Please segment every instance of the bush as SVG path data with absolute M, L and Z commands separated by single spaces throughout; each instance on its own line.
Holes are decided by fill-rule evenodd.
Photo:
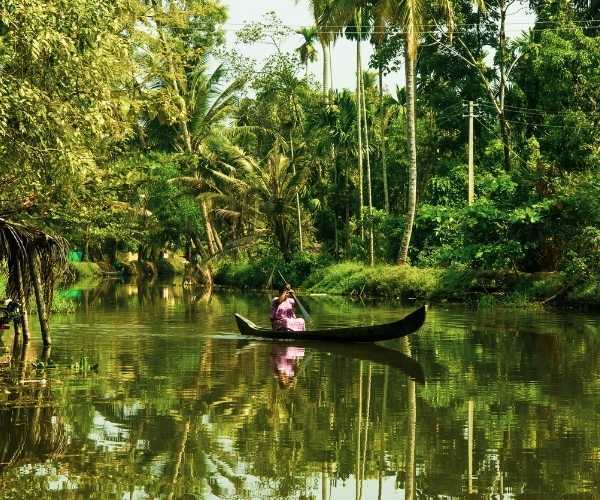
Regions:
M 417 268 L 408 266 L 378 265 L 371 267 L 355 262 L 345 262 L 330 266 L 316 273 L 305 282 L 306 287 L 313 291 L 343 294 L 372 296 L 428 298 L 438 289 L 443 270 Z

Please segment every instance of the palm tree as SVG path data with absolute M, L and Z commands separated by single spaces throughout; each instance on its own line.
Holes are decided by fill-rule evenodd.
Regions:
M 334 30 L 324 21 L 326 12 L 333 0 L 308 0 L 313 12 L 313 16 L 316 24 L 316 35 L 321 45 L 323 53 L 323 91 L 324 95 L 329 95 L 332 87 L 332 75 L 331 52 L 331 47 L 335 40 L 336 34 Z
M 415 90 L 415 64 L 418 45 L 422 30 L 428 15 L 432 15 L 431 3 L 424 0 L 407 0 L 403 2 L 398 2 L 394 0 L 376 0 L 374 7 L 379 22 L 398 27 L 404 33 L 404 56 L 405 60 L 407 127 L 407 140 L 409 155 L 409 186 L 407 210 L 404 232 L 398 257 L 398 264 L 407 264 L 408 253 L 415 217 L 417 197 L 417 169 L 415 105 L 416 99 Z M 454 26 L 453 0 L 438 0 L 437 5 L 445 15 L 449 31 L 452 33 Z M 484 0 L 474 0 L 483 8 Z M 378 28 L 383 30 L 383 25 Z
M 296 50 L 299 55 L 301 64 L 305 65 L 306 74 L 308 74 L 308 63 L 317 61 L 317 51 L 315 47 L 315 43 L 318 33 L 318 29 L 315 25 L 310 27 L 305 27 L 298 30 L 296 32 L 303 37 L 303 43 Z
M 245 83 L 240 79 L 235 80 L 222 88 L 222 83 L 225 78 L 226 71 L 223 65 L 218 66 L 212 74 L 208 75 L 206 58 L 202 58 L 188 76 L 188 87 L 187 104 L 191 149 L 190 153 L 202 157 L 207 155 L 206 149 L 211 143 L 207 140 L 215 134 L 218 126 L 222 124 L 225 118 L 232 115 L 237 102 L 237 93 Z M 201 198 L 200 202 L 205 224 L 208 245 L 211 255 L 223 250 L 220 237 L 213 224 L 210 209 L 211 199 Z M 196 174 L 199 178 L 201 173 L 197 170 Z
M 346 25 L 346 34 L 351 38 L 356 40 L 356 68 L 357 92 L 358 156 L 359 182 L 359 217 L 361 229 L 361 237 L 364 237 L 364 227 L 362 222 L 364 202 L 363 191 L 363 132 L 364 134 L 364 143 L 366 147 L 367 185 L 367 195 L 369 214 L 372 214 L 372 193 L 371 184 L 368 131 L 364 93 L 364 86 L 362 66 L 361 41 L 366 38 L 366 30 L 370 13 L 367 3 L 363 0 L 333 0 L 322 16 L 326 23 L 336 27 L 335 30 L 340 33 Z M 369 227 L 369 247 L 370 265 L 374 264 L 374 247 L 372 221 Z
M 300 190 L 305 186 L 307 169 L 293 169 L 289 159 L 279 152 L 277 144 L 266 160 L 266 165 L 262 166 L 257 162 L 249 162 L 250 168 L 247 172 L 246 186 L 249 197 L 258 201 L 260 209 L 266 225 L 277 240 L 281 253 L 286 261 L 291 260 L 291 233 L 292 221 L 295 215 L 295 202 Z
M 176 179 L 191 188 L 199 199 L 221 200 L 226 208 L 216 210 L 217 214 L 241 225 L 254 224 L 253 236 L 258 236 L 264 226 L 274 237 L 285 260 L 290 261 L 292 254 L 292 229 L 295 216 L 297 196 L 306 183 L 307 169 L 294 169 L 289 159 L 281 153 L 281 147 L 278 141 L 263 164 L 239 148 L 226 141 L 221 143 L 219 153 L 208 152 L 202 163 L 201 175 L 194 177 L 183 177 Z
M 207 139 L 222 122 L 231 114 L 236 101 L 236 94 L 245 83 L 239 79 L 224 87 L 225 68 L 221 65 L 210 75 L 207 71 L 207 57 L 198 57 L 197 47 L 186 38 L 192 30 L 197 6 L 172 2 L 162 3 L 157 0 L 149 0 L 153 12 L 152 21 L 145 30 L 140 30 L 138 34 L 145 48 L 137 54 L 141 69 L 140 74 L 144 81 L 140 82 L 138 90 L 147 94 L 146 127 L 149 137 L 166 149 L 183 151 L 192 163 L 197 163 L 198 153 Z M 211 221 L 210 200 L 201 199 L 200 203 L 203 215 L 209 251 L 213 255 L 222 249 L 220 238 Z

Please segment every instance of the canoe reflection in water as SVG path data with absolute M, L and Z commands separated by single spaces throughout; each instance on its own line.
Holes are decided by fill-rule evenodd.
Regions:
M 398 369 L 404 373 L 411 379 L 423 385 L 425 381 L 424 368 L 413 358 L 404 354 L 398 350 L 373 343 L 366 344 L 314 341 L 309 340 L 301 342 L 296 340 L 292 342 L 274 342 L 271 348 L 271 360 L 274 372 L 282 388 L 291 387 L 313 353 L 330 353 L 334 355 L 357 360 L 369 361 Z M 305 357 L 307 348 L 311 354 Z
M 299 371 L 300 360 L 304 358 L 305 352 L 305 348 L 288 345 L 278 344 L 272 346 L 270 355 L 274 372 L 281 389 L 292 387 L 295 385 L 296 377 Z

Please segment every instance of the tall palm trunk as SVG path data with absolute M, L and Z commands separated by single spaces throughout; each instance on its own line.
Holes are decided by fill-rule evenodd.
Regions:
M 299 246 L 300 252 L 303 252 L 303 244 L 302 223 L 300 202 L 299 198 L 299 194 L 300 193 L 296 192 L 296 202 L 297 218 L 298 230 Z M 294 147 L 293 140 L 292 131 L 290 131 L 290 146 L 291 162 L 294 176 L 296 173 L 295 160 L 294 153 Z
M 506 81 L 506 59 L 505 55 L 506 49 L 506 19 L 509 2 L 502 0 L 500 4 L 500 18 L 499 51 L 500 80 L 499 107 L 501 111 L 499 115 L 501 134 L 503 144 L 504 166 L 506 171 L 511 171 L 510 148 L 510 135 L 508 123 L 506 119 L 505 105 Z
M 334 42 L 330 41 L 327 44 L 328 49 L 329 65 L 329 75 L 330 89 L 329 88 L 330 95 L 333 91 L 333 64 L 331 55 L 333 43 Z
M 382 406 L 380 426 L 380 445 L 379 468 L 378 495 L 377 499 L 382 500 L 383 484 L 383 475 L 385 463 L 385 427 L 387 408 L 387 399 L 389 376 L 389 367 L 385 366 L 384 381 L 382 400 Z
M 408 420 L 407 439 L 405 454 L 405 500 L 414 500 L 416 491 L 415 486 L 415 478 L 416 464 L 415 460 L 416 442 L 416 424 L 417 420 L 416 395 L 416 382 L 410 378 L 407 383 Z M 406 356 L 411 356 L 411 351 L 410 340 L 405 336 L 402 340 L 402 351 Z
M 357 436 L 356 441 L 357 445 L 356 449 L 355 470 L 355 499 L 360 500 L 360 491 L 361 487 L 360 480 L 361 467 L 360 463 L 361 459 L 361 443 L 362 421 L 362 410 L 363 374 L 363 362 L 361 359 L 359 366 L 359 385 L 358 389 L 359 393 L 358 397 L 359 401 L 357 431 Z
M 209 219 L 209 221 L 210 227 L 213 233 L 213 236 L 215 243 L 217 251 L 220 252 L 223 250 L 223 245 L 220 237 L 218 232 L 215 227 Z M 209 212 L 209 216 L 210 218 L 210 214 Z
M 367 193 L 369 216 L 369 262 L 372 267 L 374 264 L 374 237 L 372 215 L 373 210 L 372 195 L 371 172 L 370 163 L 369 140 L 366 106 L 364 79 L 363 73 L 361 72 L 360 82 L 361 84 L 361 95 L 364 127 L 365 147 L 365 153 L 367 172 Z
M 330 42 L 324 40 L 320 40 L 321 45 L 323 53 L 323 94 L 328 96 L 331 88 L 331 49 Z
M 214 235 L 209 219 L 208 209 L 205 201 L 203 200 L 201 203 L 201 208 L 205 224 L 205 228 L 207 237 L 207 241 L 209 249 L 211 256 L 216 254 L 216 245 L 214 239 Z
M 362 116 L 361 109 L 362 105 L 361 92 L 361 75 L 362 71 L 361 48 L 360 38 L 357 38 L 356 45 L 357 57 L 356 80 L 357 121 L 358 137 L 358 158 L 359 180 L 359 222 L 361 234 L 361 240 L 364 240 L 363 211 L 364 204 L 363 191 L 363 158 L 362 135 Z
M 409 47 L 408 39 L 406 39 L 405 45 L 406 98 L 407 118 L 407 141 L 409 157 L 408 203 L 404 231 L 398 258 L 398 264 L 406 264 L 408 259 L 408 253 L 413 227 L 416 209 L 417 193 L 417 166 L 415 108 L 415 65 L 414 56 Z
M 389 213 L 389 198 L 387 172 L 387 159 L 385 129 L 385 115 L 383 93 L 383 69 L 381 65 L 379 67 L 379 78 L 380 110 L 381 146 L 381 153 L 384 199 L 384 209 L 386 213 Z
M 369 425 L 370 415 L 371 388 L 372 372 L 372 366 L 369 361 L 367 393 L 366 414 L 363 445 L 362 453 L 363 451 L 362 462 L 361 478 L 360 489 L 360 493 L 359 495 L 362 499 L 363 487 L 365 473 L 367 450 L 367 442 Z

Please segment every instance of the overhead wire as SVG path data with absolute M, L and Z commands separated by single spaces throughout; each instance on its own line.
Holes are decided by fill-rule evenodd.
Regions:
M 600 23 L 600 17 L 599 19 L 579 20 L 570 20 L 569 23 L 573 24 L 577 24 Z M 243 27 L 250 26 L 254 23 L 247 21 L 240 23 L 225 22 L 221 26 L 230 26 Z M 348 25 L 336 24 L 325 24 L 320 27 L 330 30 L 335 29 L 343 29 L 348 27 Z M 455 27 L 476 27 L 481 25 L 481 23 L 457 23 Z M 556 25 L 557 21 L 536 21 L 533 25 Z M 310 26 L 302 24 L 286 24 L 285 27 L 292 28 L 305 28 Z M 518 21 L 511 21 L 510 25 L 532 25 L 532 22 Z M 388 29 L 390 25 L 371 25 L 370 28 L 384 29 Z M 434 24 L 425 24 L 425 26 L 433 27 L 437 25 Z M 145 15 L 146 18 L 154 18 L 154 15 Z M 257 24 L 261 24 L 259 20 Z
M 505 32 L 525 32 L 559 31 L 563 30 L 587 28 L 600 28 L 600 19 L 591 19 L 589 20 L 573 20 L 569 22 L 576 26 L 555 26 L 557 23 L 553 21 L 538 21 L 533 23 L 527 22 L 516 21 L 508 23 Z M 406 34 L 406 32 L 388 25 L 373 25 L 364 30 L 357 30 L 345 25 L 335 25 L 322 25 L 314 33 L 318 35 L 337 35 L 342 31 L 349 35 L 397 34 L 399 35 Z M 255 22 L 231 23 L 227 22 L 219 26 L 222 31 L 238 33 L 256 24 L 267 28 L 276 29 L 260 21 Z M 452 34 L 468 33 L 471 31 L 467 28 L 475 28 L 482 25 L 477 23 L 458 23 Z M 291 30 L 288 36 L 297 35 L 296 30 L 306 28 L 308 25 L 291 25 L 285 24 L 280 26 L 280 28 Z M 438 34 L 442 32 L 439 28 L 433 29 L 436 25 L 426 24 L 424 29 L 418 33 L 423 35 L 432 34 Z M 170 27 L 170 29 L 186 30 L 188 27 Z M 524 30 L 517 26 L 529 26 L 529 30 Z M 145 18 L 153 19 L 157 16 L 151 15 L 146 15 Z M 542 26 L 540 29 L 534 26 Z M 213 27 L 211 24 L 206 27 Z M 546 25 L 551 27 L 542 27 Z
M 572 112 L 567 111 L 563 112 L 553 112 L 530 108 L 508 105 L 504 104 L 504 109 L 510 113 L 521 114 L 530 118 L 541 117 L 550 117 L 555 116 L 559 117 L 568 115 Z M 480 102 L 479 105 L 490 109 L 496 110 L 496 106 L 488 102 Z M 584 111 L 578 110 L 578 112 L 588 115 L 600 115 L 600 111 Z

